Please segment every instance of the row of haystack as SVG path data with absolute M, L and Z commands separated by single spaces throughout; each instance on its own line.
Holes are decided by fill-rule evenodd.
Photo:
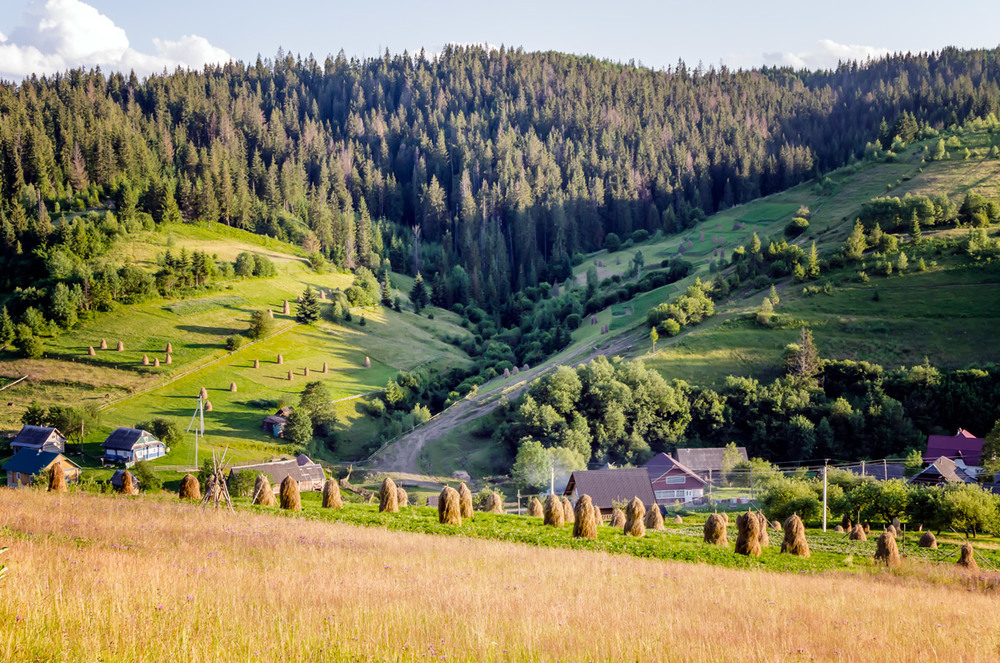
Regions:
M 781 552 L 807 558 L 811 555 L 805 535 L 805 527 L 798 515 L 793 514 L 780 526 L 776 523 L 769 523 L 762 513 L 749 510 L 736 518 L 737 538 L 735 545 L 735 552 L 747 556 L 760 556 L 763 549 L 770 545 L 769 527 L 783 530 L 783 540 L 781 544 Z M 713 513 L 707 519 L 703 528 L 703 540 L 707 543 L 722 546 L 728 546 L 728 532 L 729 518 L 727 513 Z

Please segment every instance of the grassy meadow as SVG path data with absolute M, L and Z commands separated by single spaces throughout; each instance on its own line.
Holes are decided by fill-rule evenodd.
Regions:
M 947 565 L 931 566 L 908 561 L 900 572 L 861 574 L 822 572 L 781 573 L 647 559 L 598 551 L 558 549 L 461 536 L 441 537 L 292 516 L 283 518 L 241 509 L 234 515 L 168 499 L 100 497 L 77 493 L 55 495 L 34 491 L 0 491 L 0 546 L 10 546 L 0 619 L 7 625 L 0 646 L 3 660 L 82 661 L 414 660 L 523 661 L 575 660 L 744 661 L 913 659 L 994 660 L 1000 652 L 1000 615 L 991 583 L 967 578 Z M 488 527 L 492 519 L 476 515 Z

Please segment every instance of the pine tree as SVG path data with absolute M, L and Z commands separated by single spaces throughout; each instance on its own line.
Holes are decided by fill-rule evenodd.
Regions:
M 415 312 L 419 314 L 423 308 L 428 304 L 428 293 L 421 273 L 418 272 L 414 281 L 410 294 L 410 299 Z
M 15 334 L 15 328 L 11 317 L 9 314 L 6 306 L 4 306 L 0 315 L 0 347 L 6 348 L 8 346 L 13 342 Z
M 816 375 L 820 369 L 820 358 L 811 331 L 805 327 L 802 327 L 797 345 L 793 346 L 788 365 L 789 373 L 795 376 L 810 378 Z
M 919 245 L 922 240 L 922 234 L 921 225 L 918 217 L 914 214 L 911 221 L 909 232 L 911 239 L 915 244 Z
M 319 316 L 319 303 L 315 293 L 309 285 L 302 296 L 302 301 L 298 303 L 296 315 L 296 320 L 301 323 L 306 324 L 310 324 L 318 320 Z
M 845 243 L 844 250 L 844 254 L 847 259 L 853 261 L 860 260 L 867 246 L 866 240 L 863 227 L 860 221 L 856 221 L 853 229 Z
M 387 267 L 383 266 L 380 279 L 381 302 L 384 307 L 392 307 L 392 286 L 390 278 L 390 271 Z
M 816 278 L 820 273 L 820 269 L 817 250 L 816 242 L 813 241 L 809 252 L 806 271 L 810 278 Z
M 771 302 L 772 306 L 776 306 L 780 302 L 780 298 L 773 283 L 770 287 L 768 298 Z
M 655 326 L 650 330 L 650 339 L 652 346 L 652 350 L 655 354 L 655 347 L 659 337 L 658 333 Z

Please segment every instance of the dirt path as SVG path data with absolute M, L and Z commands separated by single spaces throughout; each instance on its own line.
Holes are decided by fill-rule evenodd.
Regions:
M 421 452 L 427 443 L 446 435 L 455 429 L 492 412 L 502 401 L 499 393 L 491 392 L 460 401 L 422 425 L 407 433 L 376 453 L 368 465 L 373 469 L 400 473 L 423 474 L 419 463 Z M 520 374 L 521 380 L 517 387 L 505 394 L 508 400 L 516 398 L 529 386 L 532 381 L 562 365 L 574 365 L 587 362 L 600 355 L 616 355 L 629 348 L 643 337 L 642 330 L 631 330 L 604 343 L 598 342 L 583 348 L 557 361 L 550 361 Z

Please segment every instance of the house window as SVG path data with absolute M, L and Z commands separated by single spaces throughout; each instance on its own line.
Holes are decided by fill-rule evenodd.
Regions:
M 678 476 L 670 476 L 666 477 L 666 484 L 671 484 L 676 485 L 678 484 L 683 485 L 686 481 L 686 477 L 682 475 Z
M 683 496 L 684 491 L 672 490 L 657 490 L 653 492 L 655 497 L 658 500 L 675 499 Z

